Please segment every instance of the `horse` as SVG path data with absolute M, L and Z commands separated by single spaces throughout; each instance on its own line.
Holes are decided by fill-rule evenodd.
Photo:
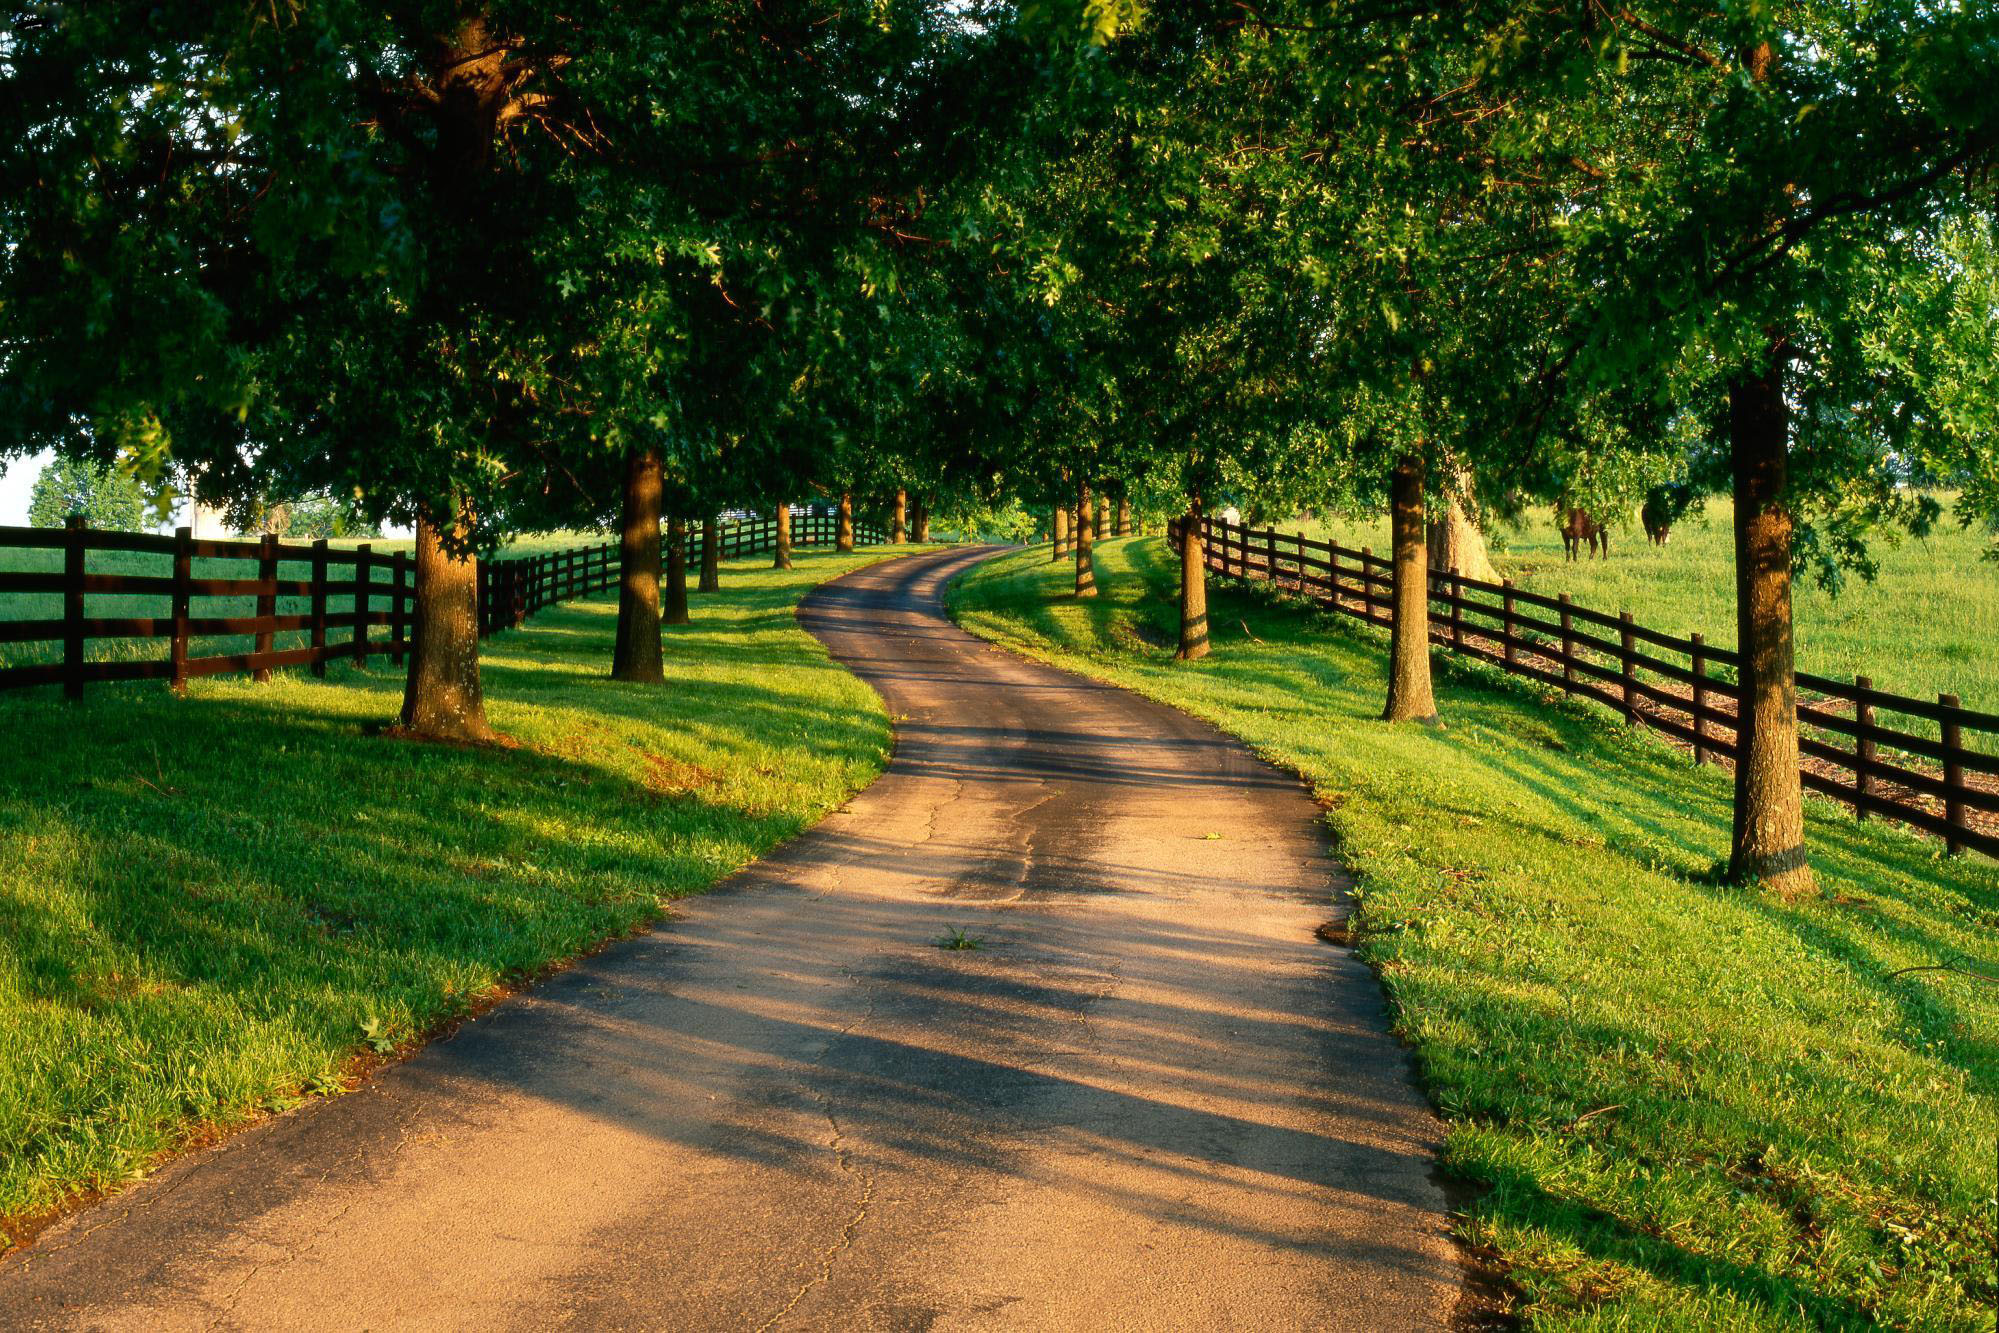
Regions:
M 1606 528 L 1580 508 L 1569 507 L 1557 511 L 1560 522 L 1559 529 L 1563 538 L 1568 561 L 1573 562 L 1578 559 L 1581 546 L 1587 542 L 1591 556 L 1601 555 L 1607 561 L 1608 551 L 1608 533 Z

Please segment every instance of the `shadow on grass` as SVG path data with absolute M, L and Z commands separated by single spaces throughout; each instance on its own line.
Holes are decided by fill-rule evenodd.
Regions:
M 49 1205 L 62 1190 L 124 1172 L 168 1143 L 182 1121 L 228 1116 L 340 1067 L 372 1015 L 399 1039 L 472 1006 L 487 988 L 654 920 L 670 898 L 698 890 L 807 825 L 880 766 L 888 729 L 876 702 L 793 624 L 790 609 L 812 574 L 757 578 L 707 600 L 715 619 L 668 634 L 666 687 L 623 686 L 606 679 L 615 605 L 605 598 L 558 608 L 486 644 L 483 674 L 493 721 L 518 747 L 469 750 L 368 737 L 363 728 L 395 717 L 402 681 L 389 665 L 333 667 L 328 680 L 201 681 L 182 699 L 150 684 L 92 690 L 78 705 L 42 689 L 0 697 L 0 940 L 0 1045 L 18 1041 L 34 1058 L 0 1078 L 0 1215 Z M 112 1050 L 171 1051 L 171 1060 L 118 1062 Z

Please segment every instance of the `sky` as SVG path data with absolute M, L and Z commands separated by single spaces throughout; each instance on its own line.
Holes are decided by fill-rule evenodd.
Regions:
M 42 468 L 51 459 L 51 454 L 45 452 L 37 456 L 25 458 L 0 459 L 0 526 L 24 526 L 28 523 L 27 514 L 31 489 Z
M 52 459 L 52 454 L 46 451 L 33 457 L 0 459 L 0 526 L 25 526 L 28 522 L 28 510 L 32 488 L 41 470 Z M 405 538 L 411 535 L 408 529 L 392 526 L 384 527 L 384 536 L 390 538 Z M 187 522 L 187 517 L 183 513 L 178 521 Z

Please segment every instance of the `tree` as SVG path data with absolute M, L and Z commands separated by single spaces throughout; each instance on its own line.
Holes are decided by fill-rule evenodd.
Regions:
M 114 466 L 59 455 L 42 468 L 31 488 L 28 521 L 34 527 L 62 527 L 71 515 L 82 515 L 89 527 L 107 531 L 140 532 L 152 529 L 148 503 L 137 481 Z
M 1565 18 L 1525 19 L 1519 46 L 1532 67 L 1505 73 L 1529 117 L 1559 103 L 1567 111 L 1541 142 L 1543 164 L 1567 163 L 1569 206 L 1560 231 L 1570 296 L 1528 397 L 1544 411 L 1552 387 L 1576 400 L 1688 404 L 1714 425 L 1707 462 L 1734 499 L 1741 697 L 1730 875 L 1793 895 L 1812 886 L 1803 835 L 1791 601 L 1793 569 L 1806 566 L 1835 584 L 1843 568 L 1865 568 L 1865 533 L 1880 522 L 1926 525 L 1934 513 L 1899 486 L 1912 459 L 1975 469 L 1962 440 L 1921 412 L 1922 390 L 1878 341 L 1895 316 L 1895 294 L 1936 280 L 1936 238 L 1958 218 L 1991 211 L 1974 189 L 1999 150 L 1999 111 L 1988 90 L 1990 52 L 1999 48 L 1999 11 L 1902 0 L 1859 8 L 1824 0 L 1708 9 L 1645 2 L 1597 12 L 1586 44 Z

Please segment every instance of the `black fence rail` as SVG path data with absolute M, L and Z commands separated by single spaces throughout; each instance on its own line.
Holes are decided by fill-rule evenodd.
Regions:
M 0 527 L 0 549 L 43 553 L 48 569 L 0 570 L 0 594 L 41 594 L 58 602 L 60 615 L 0 620 L 0 647 L 10 659 L 0 664 L 0 689 L 59 684 L 72 699 L 90 682 L 164 678 L 177 690 L 193 677 L 246 671 L 266 680 L 275 668 L 306 665 L 322 675 L 328 661 L 386 654 L 401 662 L 414 606 L 414 566 L 407 553 L 375 554 L 369 544 L 337 550 L 324 541 L 291 545 L 269 535 L 257 540 L 196 540 L 185 527 L 168 536 L 91 530 L 75 519 L 63 529 Z M 88 558 L 94 551 L 164 557 L 168 573 L 87 570 Z M 134 599 L 165 614 L 92 615 L 92 598 Z M 166 640 L 166 657 L 140 657 L 131 650 L 144 640 Z M 110 641 L 112 651 L 92 654 L 91 643 Z
M 479 567 L 479 624 L 482 637 L 522 624 L 529 615 L 553 605 L 618 587 L 621 574 L 620 544 L 613 542 L 600 545 L 565 549 L 521 557 L 483 561 Z M 775 516 L 723 522 L 717 529 L 719 558 L 733 559 L 776 550 L 778 525 Z M 839 532 L 836 514 L 799 514 L 792 517 L 792 545 L 798 547 L 835 544 Z M 884 536 L 873 524 L 855 522 L 855 541 L 860 544 L 878 544 Z M 701 538 L 698 527 L 690 525 L 687 540 L 689 561 L 697 560 Z
M 1434 571 L 1427 596 L 1431 643 L 1617 710 L 1628 723 L 1654 728 L 1689 746 L 1697 763 L 1735 759 L 1740 698 L 1737 652 L 1708 644 L 1700 634 L 1673 637 L 1637 624 L 1630 611 L 1612 615 L 1517 588 L 1508 579 L 1496 584 Z M 1951 852 L 1969 848 L 1999 857 L 1999 715 L 1967 709 L 1950 693 L 1931 701 L 1875 690 L 1866 675 L 1848 683 L 1800 672 L 1801 780 L 1808 789 L 1847 803 L 1858 817 L 1887 817 L 1942 838 Z M 1226 576 L 1275 582 L 1347 615 L 1385 627 L 1391 624 L 1392 563 L 1368 550 L 1204 518 L 1201 531 L 1207 568 Z M 1168 537 L 1177 543 L 1185 520 L 1173 521 Z M 1902 726 L 1885 725 L 1883 715 L 1906 720 Z
M 288 543 L 271 534 L 255 539 L 196 539 L 185 526 L 170 536 L 93 530 L 78 519 L 61 529 L 0 527 L 0 551 L 20 552 L 42 568 L 0 569 L 0 598 L 21 598 L 28 616 L 0 619 L 0 690 L 60 684 L 68 698 L 80 697 L 87 683 L 164 678 L 177 690 L 194 677 L 241 672 L 266 680 L 274 669 L 304 665 L 324 676 L 327 662 L 387 655 L 398 666 L 404 661 L 415 607 L 414 561 L 406 551 L 376 552 L 370 543 L 339 549 L 326 542 Z M 610 543 L 479 562 L 479 615 L 482 636 L 519 623 L 537 610 L 617 586 L 619 547 Z M 721 554 L 728 559 L 775 549 L 775 518 L 725 524 L 717 533 Z M 793 517 L 794 545 L 831 545 L 837 537 L 836 515 L 803 514 Z M 91 569 L 105 557 L 136 556 L 129 569 Z M 856 524 L 856 542 L 877 543 L 883 535 L 873 524 Z M 165 641 L 164 657 L 147 649 L 148 641 Z

